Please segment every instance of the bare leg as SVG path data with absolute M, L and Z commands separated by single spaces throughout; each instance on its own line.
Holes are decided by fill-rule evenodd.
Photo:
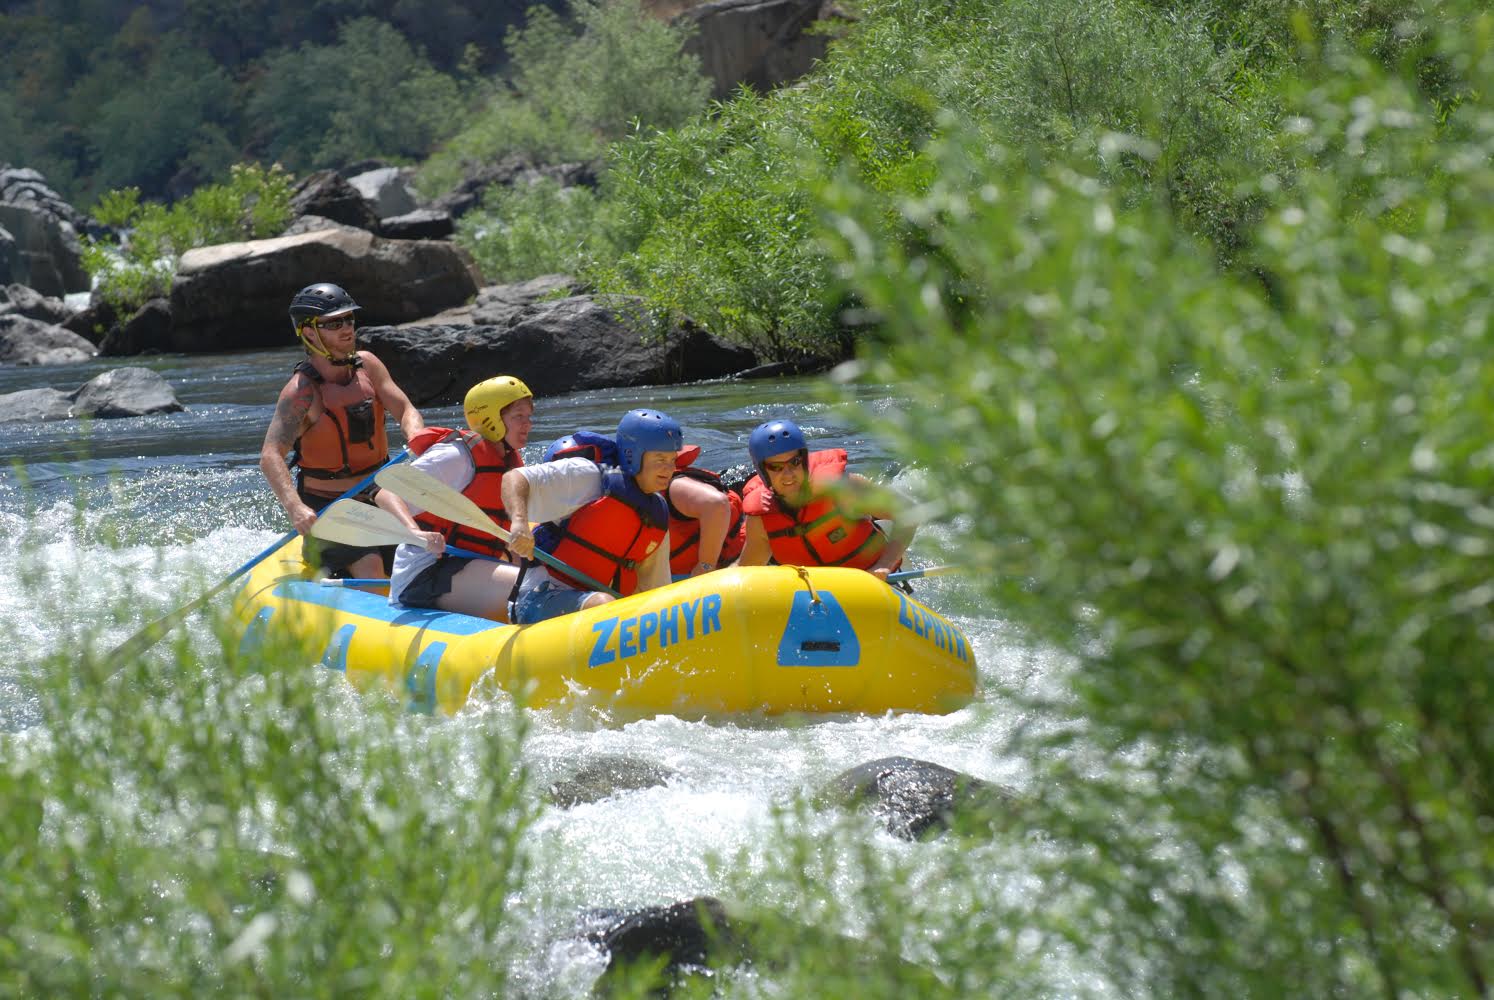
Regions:
M 377 553 L 368 553 L 348 565 L 347 572 L 350 577 L 359 578 L 382 578 L 387 577 L 384 567 L 382 557 Z
M 580 610 L 584 610 L 600 606 L 606 603 L 612 602 L 614 598 L 605 592 L 595 591 L 588 594 L 581 606 Z
M 441 609 L 508 623 L 508 603 L 519 569 L 513 564 L 473 559 L 453 577 L 451 590 L 437 599 L 436 605 Z

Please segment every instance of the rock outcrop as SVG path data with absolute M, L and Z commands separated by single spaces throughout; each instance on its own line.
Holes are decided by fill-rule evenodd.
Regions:
M 127 367 L 104 372 L 71 392 L 52 388 L 29 389 L 0 395 L 0 423 L 21 421 L 32 422 L 77 418 L 109 419 L 180 411 L 184 408 L 165 379 L 152 370 L 138 367 Z
M 295 342 L 286 308 L 295 291 L 314 281 L 329 280 L 345 286 L 362 307 L 359 321 L 372 325 L 410 322 L 467 302 L 476 295 L 481 281 L 469 254 L 449 242 L 426 240 L 387 240 L 361 230 L 340 227 L 282 237 L 199 248 L 182 255 L 170 294 L 171 328 L 160 350 L 206 352 L 285 346 Z
M 615 754 L 598 756 L 587 761 L 569 777 L 552 783 L 549 789 L 549 798 L 556 805 L 563 808 L 599 801 L 617 793 L 665 785 L 676 773 L 663 766 L 644 759 Z
M 91 342 L 67 329 L 16 313 L 0 314 L 0 364 L 17 365 L 48 365 L 69 364 L 87 360 L 98 354 Z
M 42 175 L 33 169 L 0 167 L 0 284 L 16 283 L 27 286 L 44 295 L 55 296 L 90 289 L 90 279 L 82 264 L 80 234 L 92 228 L 92 224 L 47 186 Z
M 696 31 L 683 47 L 700 58 L 704 74 L 713 82 L 713 97 L 724 100 L 742 83 L 762 92 L 804 76 L 825 53 L 827 45 L 826 35 L 806 32 L 807 27 L 839 13 L 834 4 L 816 0 L 716 0 L 686 9 L 675 18 L 675 23 L 692 25 Z
M 752 353 L 729 345 L 692 326 L 677 327 L 660 336 L 644 336 L 612 306 L 605 306 L 585 295 L 514 307 L 494 301 L 489 307 L 507 312 L 502 322 L 491 325 L 418 325 L 364 329 L 360 335 L 362 345 L 379 356 L 398 383 L 418 406 L 457 404 L 473 384 L 499 373 L 515 374 L 541 395 L 597 388 L 677 383 L 722 377 L 754 365 Z M 637 303 L 624 302 L 617 305 L 624 309 Z

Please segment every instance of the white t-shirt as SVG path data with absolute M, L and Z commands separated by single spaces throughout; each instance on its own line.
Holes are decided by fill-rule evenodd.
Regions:
M 602 496 L 602 471 L 596 464 L 585 458 L 566 458 L 538 465 L 522 467 L 529 484 L 528 518 L 530 522 L 540 523 L 563 520 L 577 510 Z M 543 563 L 535 563 L 526 569 L 519 593 L 526 593 L 543 583 L 553 581 Z M 553 580 L 554 586 L 571 586 L 559 580 Z
M 434 445 L 410 463 L 411 467 L 427 473 L 456 490 L 462 490 L 471 483 L 476 473 L 475 464 L 467 447 L 459 442 L 444 441 Z M 398 604 L 405 587 L 422 571 L 437 561 L 438 556 L 417 545 L 403 544 L 397 547 L 390 579 L 389 600 L 391 604 Z M 414 515 L 420 513 L 424 509 L 412 504 L 407 504 Z

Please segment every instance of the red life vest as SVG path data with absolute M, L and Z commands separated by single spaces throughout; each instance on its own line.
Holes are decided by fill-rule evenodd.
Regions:
M 330 383 L 309 361 L 302 361 L 294 370 L 312 380 L 320 397 L 323 410 L 316 420 L 295 442 L 293 460 L 304 478 L 315 480 L 338 480 L 361 477 L 383 465 L 389 459 L 384 407 L 359 360 L 353 364 L 353 379 L 347 384 Z
M 562 522 L 545 524 L 536 533 L 536 545 L 570 567 L 610 586 L 625 597 L 638 591 L 637 568 L 664 540 L 669 521 L 667 501 L 660 495 L 642 493 L 633 478 L 616 469 L 607 469 L 603 471 L 602 496 L 578 509 Z M 578 589 L 590 591 L 593 587 L 552 568 L 548 569 L 551 576 Z
M 672 550 L 670 560 L 671 572 L 675 575 L 689 575 L 700 562 L 700 524 L 698 519 L 685 516 L 674 506 L 666 491 L 664 495 L 670 514 L 669 533 Z M 742 498 L 736 491 L 727 489 L 716 472 L 687 466 L 675 472 L 675 478 L 685 477 L 707 484 L 726 495 L 730 509 L 730 519 L 717 567 L 727 565 L 739 555 L 745 540 L 744 528 L 745 522 L 742 512 Z
M 826 487 L 844 478 L 848 457 L 842 448 L 810 453 L 808 466 L 811 500 L 797 510 L 785 505 L 763 481 L 760 475 L 750 479 L 743 489 L 743 511 L 745 515 L 760 517 L 769 539 L 774 560 L 781 565 L 816 566 L 839 566 L 868 569 L 873 566 L 885 547 L 886 537 L 871 517 L 849 518 L 839 508 L 834 497 L 824 495 Z
M 523 465 L 522 453 L 509 449 L 506 443 L 494 443 L 473 432 L 426 426 L 408 441 L 408 448 L 417 455 L 423 454 L 434 444 L 450 438 L 466 446 L 475 467 L 474 477 L 461 492 L 507 530 L 512 521 L 503 506 L 501 488 L 503 473 Z M 492 535 L 439 517 L 429 512 L 422 512 L 414 518 L 423 529 L 444 533 L 450 545 L 480 553 L 501 556 L 507 552 L 506 544 Z

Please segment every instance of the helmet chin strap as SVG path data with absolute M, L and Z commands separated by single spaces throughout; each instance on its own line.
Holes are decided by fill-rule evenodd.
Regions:
M 321 342 L 319 329 L 313 320 L 303 324 L 297 329 L 297 333 L 307 351 L 319 355 L 333 365 L 356 368 L 360 368 L 362 363 L 355 350 L 352 354 L 342 358 L 334 357 Z M 305 331 L 309 327 L 317 331 L 316 344 L 306 335 Z

